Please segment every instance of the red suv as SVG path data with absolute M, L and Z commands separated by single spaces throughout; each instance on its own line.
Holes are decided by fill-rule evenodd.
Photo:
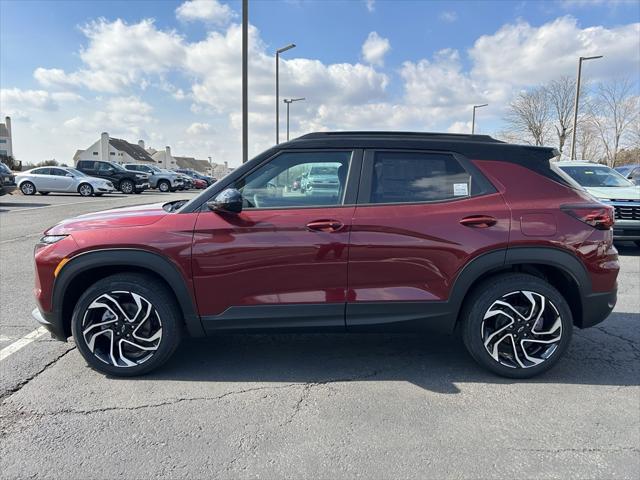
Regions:
M 79 350 L 91 367 L 106 374 L 129 376 L 148 372 L 169 359 L 184 331 L 196 337 L 225 332 L 282 332 L 459 331 L 471 355 L 482 365 L 500 375 L 524 379 L 547 370 L 557 362 L 569 346 L 573 327 L 586 328 L 605 320 L 615 304 L 619 266 L 612 240 L 613 210 L 599 203 L 553 165 L 554 149 L 506 144 L 487 136 L 388 132 L 312 133 L 266 151 L 189 201 L 123 208 L 80 216 L 50 228 L 36 247 L 36 318 L 60 341 L 73 336 Z M 313 171 L 323 171 L 305 193 L 288 188 L 293 181 Z

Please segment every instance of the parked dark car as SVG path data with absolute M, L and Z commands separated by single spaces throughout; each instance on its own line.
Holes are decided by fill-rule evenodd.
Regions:
M 0 162 L 0 196 L 12 193 L 17 187 L 16 183 L 15 176 L 6 164 Z
M 108 161 L 80 160 L 77 164 L 76 169 L 90 176 L 102 178 L 111 181 L 115 188 L 123 193 L 128 194 L 134 193 L 139 194 L 150 187 L 149 180 L 149 175 L 145 173 L 135 172 L 126 169 L 117 163 Z
M 73 335 L 78 350 L 92 368 L 110 375 L 132 376 L 149 372 L 166 361 L 177 347 L 183 330 L 195 337 L 230 332 L 426 332 L 459 332 L 472 358 L 491 371 L 507 377 L 524 378 L 544 372 L 557 363 L 568 348 L 574 327 L 587 328 L 604 321 L 616 303 L 618 259 L 612 236 L 613 208 L 597 202 L 550 161 L 558 154 L 551 148 L 512 145 L 481 135 L 373 132 L 313 133 L 274 147 L 249 161 L 192 200 L 108 210 L 64 221 L 46 231 L 35 251 L 37 308 L 33 316 L 62 341 Z M 282 187 L 298 172 L 318 165 L 335 167 L 338 188 L 320 189 L 313 195 L 292 194 Z
M 205 181 L 207 185 L 208 186 L 214 183 L 215 183 L 215 179 L 212 177 L 205 175 L 202 174 L 192 169 L 177 169 L 178 172 L 185 174 L 197 179 Z

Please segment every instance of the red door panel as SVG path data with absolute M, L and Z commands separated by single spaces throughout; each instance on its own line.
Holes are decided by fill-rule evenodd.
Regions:
M 447 299 L 455 276 L 470 259 L 488 250 L 507 247 L 510 221 L 507 210 L 500 193 L 447 202 L 415 204 L 357 206 L 352 224 L 349 259 L 349 302 L 394 301 L 435 301 Z
M 195 227 L 193 249 L 193 276 L 198 307 L 202 316 L 219 315 L 230 307 L 257 305 L 344 303 L 346 299 L 348 242 L 354 206 L 278 210 L 245 210 L 238 215 L 222 215 L 206 211 L 199 214 Z

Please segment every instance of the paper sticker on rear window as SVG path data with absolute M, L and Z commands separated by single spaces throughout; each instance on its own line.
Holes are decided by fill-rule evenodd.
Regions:
M 457 183 L 453 184 L 453 192 L 454 196 L 467 196 L 468 194 L 468 187 L 467 183 Z

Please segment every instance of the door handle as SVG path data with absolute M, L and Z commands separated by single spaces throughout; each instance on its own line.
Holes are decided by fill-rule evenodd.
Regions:
M 464 226 L 475 228 L 487 228 L 492 226 L 497 223 L 497 219 L 491 216 L 485 215 L 472 215 L 464 218 L 460 220 L 460 224 Z
M 306 225 L 307 229 L 314 231 L 331 232 L 336 232 L 342 229 L 344 226 L 342 222 L 335 220 L 319 220 L 310 222 Z

